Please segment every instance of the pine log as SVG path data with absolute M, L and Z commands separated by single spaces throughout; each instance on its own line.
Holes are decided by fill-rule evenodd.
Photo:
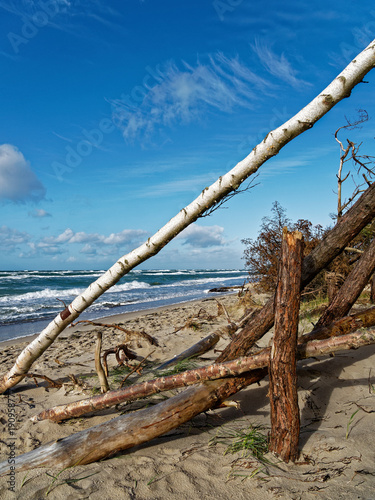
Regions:
M 269 449 L 287 463 L 291 460 L 295 462 L 298 457 L 298 447 L 300 427 L 300 418 L 298 402 L 297 381 L 297 345 L 301 282 L 302 264 L 304 245 L 302 234 L 298 231 L 290 233 L 284 227 L 280 262 L 275 299 L 275 332 L 269 360 L 269 390 L 271 421 L 271 428 Z
M 262 379 L 267 372 L 267 368 L 262 368 L 234 378 L 215 380 L 191 387 L 166 401 L 155 406 L 120 416 L 107 422 L 47 444 L 15 458 L 15 465 L 17 472 L 40 467 L 53 467 L 57 466 L 61 468 L 91 463 L 108 457 L 118 452 L 146 442 L 167 432 L 190 420 L 196 415 L 213 407 L 245 387 Z M 375 343 L 375 329 L 358 332 L 337 338 L 313 342 L 302 346 L 298 356 L 306 357 L 307 353 L 313 357 L 341 350 L 353 349 Z M 8 461 L 0 462 L 0 476 L 9 473 L 9 466 Z M 263 354 L 267 360 L 269 355 L 269 351 Z
M 122 403 L 131 401 L 157 393 L 209 380 L 231 376 L 237 376 L 249 371 L 267 366 L 270 353 L 270 349 L 265 349 L 261 353 L 236 360 L 188 371 L 183 373 L 155 379 L 121 389 L 107 392 L 107 393 L 64 405 L 57 406 L 48 410 L 45 410 L 31 418 L 33 422 L 49 419 L 57 422 L 65 419 L 79 417 L 90 412 L 97 411 Z M 333 337 L 345 335 L 361 328 L 367 328 L 375 325 L 375 307 L 349 317 L 341 319 L 329 326 L 307 334 L 299 338 L 298 359 L 315 355 L 319 344 L 312 343 L 313 340 L 326 340 Z M 303 345 L 308 343 L 307 347 Z
M 363 290 L 368 283 L 375 270 L 375 238 L 370 245 L 362 255 L 329 305 L 317 323 L 316 329 L 329 324 L 336 319 L 347 315 Z
M 340 253 L 341 253 L 350 242 L 375 216 L 375 183 L 373 183 L 325 236 L 321 242 L 304 258 L 302 266 L 302 271 L 301 290 Z M 242 356 L 246 355 L 250 348 L 273 326 L 274 320 L 274 298 L 272 297 L 261 310 L 250 319 L 244 328 L 234 337 L 230 343 L 218 357 L 218 362 L 222 362 Z
M 17 472 L 40 467 L 57 467 L 62 468 L 91 463 L 113 455 L 118 452 L 149 441 L 178 427 L 200 413 L 208 410 L 226 399 L 248 385 L 261 380 L 265 375 L 268 369 L 261 369 L 236 378 L 207 382 L 196 387 L 191 387 L 179 394 L 159 404 L 128 414 L 122 415 L 109 421 L 42 446 L 15 458 L 14 468 Z M 9 465 L 7 460 L 0 463 L 0 476 L 9 473 Z

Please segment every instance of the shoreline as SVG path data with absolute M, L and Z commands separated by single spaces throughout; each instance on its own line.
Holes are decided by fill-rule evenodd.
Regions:
M 224 454 L 226 447 L 223 443 L 211 444 L 215 436 L 233 435 L 233 430 L 246 431 L 252 426 L 260 426 L 262 434 L 266 436 L 270 427 L 270 406 L 268 396 L 268 377 L 230 397 L 229 405 L 200 414 L 185 424 L 144 444 L 119 453 L 99 462 L 63 470 L 51 467 L 30 470 L 25 481 L 25 473 L 15 469 L 16 498 L 45 498 L 48 490 L 53 500 L 88 498 L 95 500 L 114 498 L 153 500 L 167 500 L 203 498 L 270 500 L 293 498 L 316 499 L 318 491 L 324 488 L 323 497 L 335 500 L 346 498 L 372 498 L 375 482 L 372 440 L 368 438 L 375 430 L 375 381 L 371 371 L 375 361 L 375 344 L 359 349 L 336 353 L 334 357 L 327 356 L 303 360 L 298 363 L 298 398 L 301 420 L 300 446 L 301 456 L 298 465 L 281 463 L 280 468 L 270 468 L 270 475 L 263 474 L 264 466 L 250 456 Z M 100 386 L 95 369 L 96 332 L 103 331 L 102 353 L 126 342 L 137 357 L 130 364 L 135 367 L 147 356 L 143 372 L 130 374 L 130 384 L 155 377 L 156 368 L 228 323 L 217 302 L 225 307 L 232 321 L 238 321 L 246 307 L 260 307 L 266 297 L 254 294 L 245 301 L 233 292 L 220 297 L 216 294 L 202 299 L 101 318 L 101 323 L 120 323 L 135 335 L 127 336 L 124 331 L 81 324 L 65 330 L 35 362 L 30 372 L 35 375 L 23 380 L 6 395 L 0 397 L 3 437 L 0 443 L 0 461 L 9 460 L 10 444 L 16 456 L 129 413 L 160 403 L 177 392 L 171 391 L 109 408 L 60 423 L 49 421 L 31 422 L 29 418 L 48 408 L 81 400 L 100 392 Z M 21 347 L 27 346 L 27 342 L 11 343 L 0 350 L 0 364 L 4 373 L 13 366 Z M 119 366 L 113 354 L 108 359 L 110 389 L 117 389 L 129 370 Z M 197 367 L 210 365 L 230 340 L 226 335 L 213 348 L 194 360 Z M 0 480 L 0 498 L 10 499 L 3 476 Z M 60 383 L 62 387 L 49 387 L 47 381 L 39 379 L 37 373 Z M 158 340 L 158 346 L 153 345 L 140 335 L 143 331 Z M 260 348 L 267 346 L 268 338 L 264 337 L 257 342 Z M 15 429 L 9 427 L 10 419 L 16 419 Z M 52 483 L 51 478 L 58 475 L 60 480 Z M 235 475 L 249 478 L 243 482 Z M 274 461 L 272 453 L 265 456 Z
M 211 297 L 208 293 L 206 298 L 196 299 L 183 301 L 149 308 L 103 316 L 99 316 L 96 318 L 88 320 L 97 322 L 114 323 L 118 321 L 126 321 L 145 316 L 149 314 L 156 314 L 165 310 L 171 310 L 185 304 L 193 304 L 213 300 L 231 295 L 235 295 L 235 292 L 228 292 L 222 293 L 212 292 Z M 36 337 L 37 339 L 43 329 L 36 333 L 0 341 L 0 350 L 10 346 L 13 346 L 32 342 Z M 88 324 L 87 325 L 82 324 L 74 326 L 77 328 L 87 329 L 91 327 L 92 329 L 92 325 Z M 64 332 L 68 332 L 71 327 L 67 326 L 59 335 Z M 47 322 L 48 325 L 50 321 L 53 321 L 53 319 Z M 79 321 L 79 316 L 77 320 Z

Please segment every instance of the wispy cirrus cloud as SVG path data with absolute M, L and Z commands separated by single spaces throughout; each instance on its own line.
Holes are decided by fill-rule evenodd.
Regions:
M 239 108 L 251 109 L 262 93 L 269 93 L 273 86 L 270 82 L 258 76 L 247 67 L 238 57 L 231 58 L 224 56 L 221 52 L 208 57 L 205 62 L 198 61 L 193 65 L 183 61 L 178 65 L 173 62 L 166 63 L 164 69 L 159 70 L 158 83 L 149 88 L 142 101 L 138 103 L 122 99 L 110 99 L 114 122 L 121 127 L 125 140 L 132 141 L 139 137 L 149 139 L 156 129 L 160 129 L 164 127 L 172 127 L 177 124 L 187 124 L 200 119 L 208 113 L 224 112 L 229 113 Z
M 252 48 L 259 58 L 262 64 L 269 73 L 274 76 L 295 88 L 304 88 L 307 86 L 311 86 L 311 83 L 297 77 L 298 72 L 292 65 L 283 52 L 281 55 L 276 54 L 268 43 L 264 40 L 257 38 L 252 46 Z

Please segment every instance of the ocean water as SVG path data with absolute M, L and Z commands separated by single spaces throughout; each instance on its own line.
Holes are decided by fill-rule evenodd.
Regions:
M 86 289 L 88 285 L 97 279 L 105 271 L 84 270 L 82 271 L 0 271 L 0 341 L 13 339 L 40 332 L 64 307 L 62 301 L 68 304 L 78 295 Z M 247 271 L 241 270 L 133 270 L 104 294 L 81 315 L 79 319 L 92 319 L 121 313 L 147 309 L 207 297 L 210 289 L 228 286 L 242 285 L 248 277 Z

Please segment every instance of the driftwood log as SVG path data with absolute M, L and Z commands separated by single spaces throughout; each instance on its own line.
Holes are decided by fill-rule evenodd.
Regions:
M 269 389 L 271 424 L 270 442 L 269 449 L 281 458 L 284 462 L 295 461 L 298 457 L 298 447 L 300 427 L 300 416 L 298 403 L 297 380 L 297 345 L 302 265 L 304 246 L 302 234 L 298 231 L 290 233 L 284 227 L 278 278 L 275 297 L 275 330 L 273 342 L 269 358 Z
M 117 390 L 111 391 L 103 395 L 96 396 L 43 411 L 32 418 L 33 422 L 48 419 L 55 421 L 59 421 L 69 418 L 78 417 L 91 412 L 101 410 L 127 401 L 131 401 L 157 393 L 197 383 L 203 381 L 235 375 L 267 366 L 270 352 L 269 348 L 255 355 L 240 359 L 240 363 L 236 360 L 220 364 L 214 364 L 208 367 L 191 370 L 183 373 L 159 378 Z M 375 307 L 352 316 L 338 320 L 331 325 L 299 337 L 299 358 L 309 357 L 308 349 L 316 349 L 311 342 L 315 340 L 326 340 L 333 337 L 346 335 L 361 328 L 368 328 L 375 325 Z M 308 348 L 303 346 L 309 342 Z
M 107 378 L 101 362 L 101 358 L 102 336 L 102 332 L 97 332 L 96 335 L 97 336 L 95 352 L 95 369 L 96 369 L 100 384 L 102 393 L 106 393 L 109 389 L 109 386 Z
M 206 215 L 237 193 L 240 186 L 246 179 L 255 174 L 265 162 L 276 155 L 288 143 L 311 127 L 341 100 L 348 97 L 353 89 L 375 67 L 375 40 L 373 40 L 322 92 L 294 116 L 277 128 L 269 132 L 263 140 L 253 148 L 249 155 L 228 172 L 221 176 L 210 187 L 205 187 L 199 196 L 177 214 L 145 242 L 127 254 L 121 257 L 103 274 L 61 311 L 27 347 L 20 353 L 11 369 L 0 380 L 0 394 L 21 381 L 32 365 L 55 340 L 62 331 L 107 290 L 117 283 L 121 278 L 143 262 L 155 255 L 169 242 L 200 217 Z
M 196 387 L 191 387 L 179 394 L 151 408 L 146 408 L 127 415 L 122 415 L 107 422 L 50 443 L 15 458 L 15 465 L 17 472 L 39 467 L 66 467 L 91 463 L 113 455 L 118 452 L 146 442 L 171 430 L 190 420 L 196 415 L 213 407 L 245 387 L 263 378 L 267 370 L 259 369 L 234 378 L 222 379 L 203 383 Z M 310 343 L 311 350 L 310 355 L 314 357 L 339 350 L 345 350 L 375 343 L 375 329 L 364 332 L 358 332 L 346 336 Z M 9 472 L 9 465 L 6 460 L 0 464 L 0 476 Z M 306 357 L 308 350 L 308 344 L 304 344 L 299 352 L 299 356 Z M 269 352 L 265 351 L 264 355 L 267 363 Z
M 174 364 L 178 363 L 178 362 L 192 357 L 196 357 L 201 355 L 210 350 L 220 339 L 220 335 L 215 332 L 202 339 L 198 342 L 189 348 L 157 367 L 157 370 L 163 370 Z
M 339 254 L 362 229 L 375 218 L 375 183 L 373 183 L 362 195 L 357 201 L 325 236 L 321 242 L 303 259 L 302 271 L 301 290 Z M 274 298 L 271 298 L 263 308 L 252 317 L 221 354 L 218 358 L 218 362 L 220 362 L 246 355 L 249 350 L 254 344 L 258 340 L 273 326 L 274 320 Z

